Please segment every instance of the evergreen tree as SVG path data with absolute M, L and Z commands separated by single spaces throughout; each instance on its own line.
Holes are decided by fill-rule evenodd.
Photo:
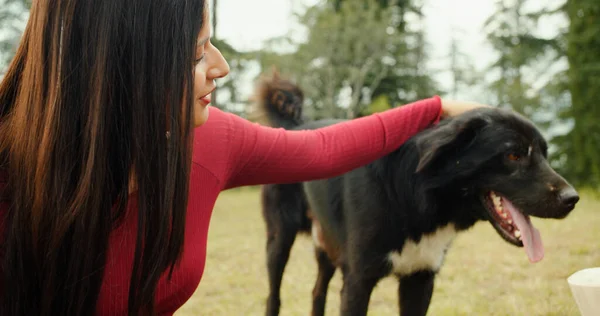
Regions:
M 460 92 L 468 90 L 471 94 L 475 88 L 479 88 L 483 80 L 483 76 L 479 74 L 472 61 L 473 58 L 460 49 L 460 41 L 456 38 L 464 35 L 461 30 L 452 30 L 452 34 L 448 57 L 448 67 L 447 71 L 449 72 L 451 81 L 448 93 L 453 99 L 459 99 Z
M 382 1 L 344 0 L 342 1 L 330 1 L 310 8 L 300 17 L 300 21 L 308 30 L 308 39 L 301 43 L 294 43 L 291 37 L 278 38 L 274 43 L 286 42 L 297 45 L 297 50 L 287 54 L 277 54 L 273 50 L 262 53 L 261 62 L 264 70 L 276 65 L 284 75 L 290 75 L 299 81 L 306 93 L 307 101 L 310 106 L 309 117 L 356 117 L 370 112 L 369 105 L 381 96 L 385 96 L 386 102 L 395 105 L 406 103 L 438 92 L 424 68 L 426 58 L 422 29 L 404 30 L 404 14 L 414 14 L 414 8 L 400 8 L 409 1 Z
M 536 76 L 525 77 L 525 70 L 531 70 L 531 66 L 557 45 L 555 39 L 538 38 L 535 34 L 539 13 L 525 12 L 526 0 L 518 0 L 512 1 L 500 0 L 496 2 L 497 10 L 486 22 L 485 27 L 487 37 L 492 46 L 497 51 L 498 56 L 490 68 L 494 77 L 488 88 L 494 97 L 490 102 L 500 106 L 510 108 L 531 116 L 540 106 L 540 100 L 533 86 Z
M 570 66 L 565 77 L 565 84 L 568 88 L 570 99 L 570 106 L 565 108 L 560 114 L 563 119 L 570 120 L 572 128 L 570 132 L 555 139 L 559 149 L 557 156 L 561 170 L 571 179 L 578 184 L 596 187 L 600 187 L 600 106 L 598 102 L 600 94 L 600 3 L 596 0 L 568 0 L 563 8 L 569 20 L 569 28 L 566 37 L 566 55 Z

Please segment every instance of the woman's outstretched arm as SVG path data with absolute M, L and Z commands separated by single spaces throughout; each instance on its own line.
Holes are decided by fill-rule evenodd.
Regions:
M 195 161 L 205 165 L 212 164 L 222 182 L 224 189 L 241 186 L 271 183 L 289 183 L 324 178 L 335 176 L 366 164 L 385 155 L 399 147 L 409 138 L 448 115 L 456 115 L 466 110 L 481 105 L 456 102 L 445 105 L 439 97 L 434 97 L 365 117 L 351 120 L 314 130 L 294 131 L 262 126 L 231 114 L 212 108 L 208 122 L 196 134 L 196 143 L 202 149 L 196 150 Z

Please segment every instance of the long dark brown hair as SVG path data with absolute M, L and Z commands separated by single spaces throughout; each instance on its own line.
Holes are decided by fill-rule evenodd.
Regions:
M 3 291 L 1 295 L 1 315 L 94 315 L 103 277 L 109 235 L 126 211 L 131 178 L 138 191 L 137 238 L 128 302 L 130 315 L 154 313 L 154 296 L 161 273 L 171 270 L 182 252 L 192 145 L 193 67 L 196 41 L 204 19 L 204 0 L 92 0 L 34 0 L 28 22 L 16 54 L 0 86 L 0 163 L 9 180 L 1 198 L 9 201 L 10 209 L 0 214 L 4 233 L 1 249 Z

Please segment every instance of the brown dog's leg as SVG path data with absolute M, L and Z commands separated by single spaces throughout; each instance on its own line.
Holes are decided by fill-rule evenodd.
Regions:
M 278 233 L 268 236 L 267 245 L 267 263 L 269 282 L 269 294 L 267 302 L 266 316 L 278 316 L 281 303 L 280 296 L 280 290 L 283 273 L 286 265 L 288 261 L 291 249 L 295 240 L 297 231 L 289 227 L 285 227 L 288 229 L 280 229 Z
M 325 312 L 325 307 L 328 288 L 329 283 L 332 278 L 334 274 L 336 269 L 329 259 L 327 255 L 323 250 L 316 248 L 315 250 L 315 254 L 318 265 L 318 274 L 317 279 L 315 285 L 313 289 L 313 299 L 312 316 L 323 316 Z
M 429 307 L 434 287 L 434 272 L 430 271 L 421 271 L 407 276 L 401 277 L 399 287 L 399 300 L 400 316 L 425 316 Z

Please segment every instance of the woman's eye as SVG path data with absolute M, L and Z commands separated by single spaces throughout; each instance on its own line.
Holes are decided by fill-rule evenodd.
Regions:
M 202 54 L 200 58 L 198 58 L 195 60 L 195 64 L 197 64 L 201 62 L 205 57 L 205 54 Z

